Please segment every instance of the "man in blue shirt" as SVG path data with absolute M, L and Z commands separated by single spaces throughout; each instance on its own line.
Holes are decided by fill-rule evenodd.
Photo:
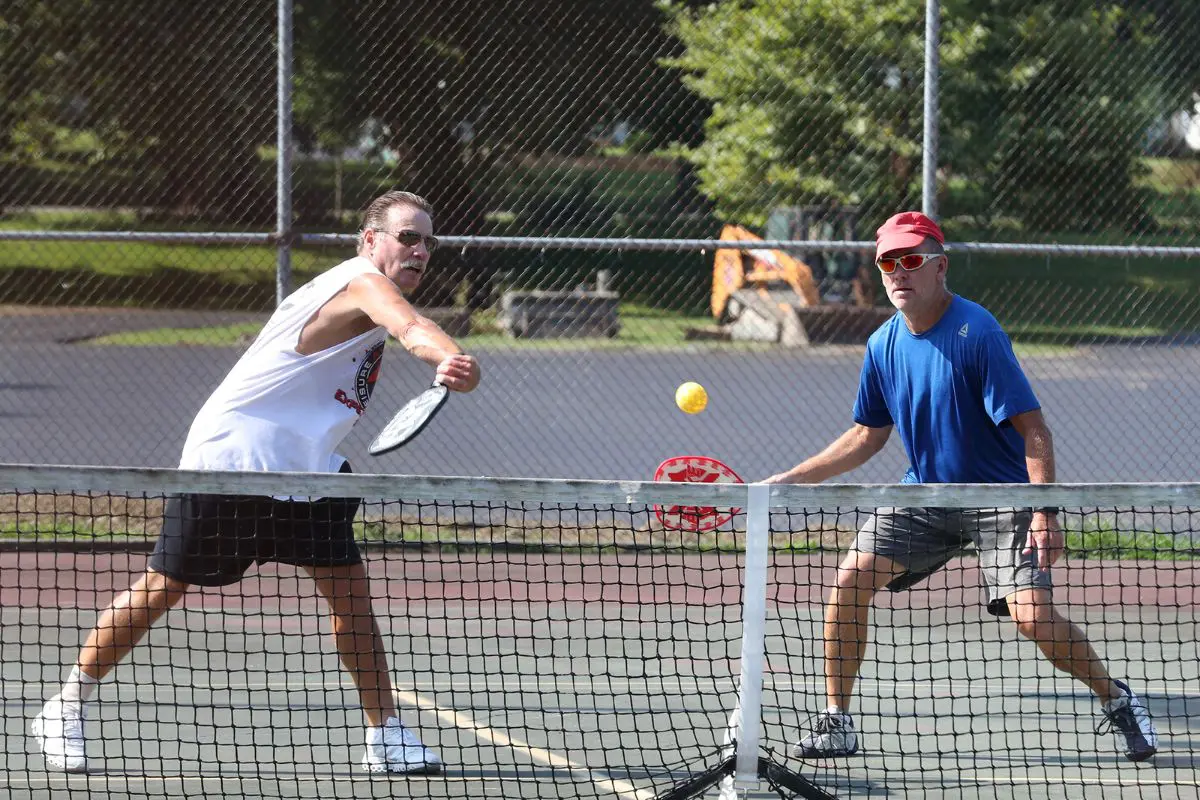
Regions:
M 923 213 L 905 212 L 892 217 L 877 231 L 877 258 L 887 295 L 899 312 L 872 334 L 867 345 L 854 412 L 855 425 L 820 453 L 766 483 L 816 483 L 858 467 L 882 449 L 895 426 L 911 462 L 904 483 L 1050 483 L 1055 480 L 1052 438 L 1036 398 L 1000 325 L 986 309 L 947 290 L 947 260 L 941 228 Z M 1054 508 L 973 509 L 879 508 L 861 531 L 839 569 L 826 609 L 824 631 L 827 708 L 817 716 L 815 729 L 794 746 L 793 755 L 808 758 L 849 756 L 858 750 L 858 738 L 849 712 L 856 675 L 865 655 L 869 609 L 876 591 L 906 589 L 940 569 L 973 542 L 988 591 L 988 611 L 997 616 L 1012 616 L 1020 633 L 1035 642 L 1052 665 L 1083 682 L 1098 698 L 1105 719 L 1124 739 L 1125 755 L 1132 761 L 1146 760 L 1156 753 L 1157 735 L 1144 703 L 1123 682 L 1113 679 L 1082 631 L 1053 606 L 1049 568 L 1062 556 L 1063 536 Z

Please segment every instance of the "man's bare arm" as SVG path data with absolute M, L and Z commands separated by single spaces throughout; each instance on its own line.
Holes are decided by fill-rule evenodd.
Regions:
M 1036 484 L 1055 482 L 1055 462 L 1053 446 L 1053 438 L 1041 410 L 1039 409 L 1012 416 L 1009 421 L 1025 440 L 1025 455 L 1030 482 Z
M 440 380 L 450 388 L 459 391 L 470 391 L 478 384 L 480 376 L 478 365 L 472 357 L 464 354 L 456 342 L 431 320 L 419 314 L 391 281 L 382 275 L 361 275 L 350 282 L 347 289 L 348 300 L 377 325 L 383 327 L 413 355 L 436 369 Z
M 1024 439 L 1027 469 L 1031 484 L 1055 483 L 1055 463 L 1052 435 L 1040 409 L 1012 416 L 1009 420 Z M 1062 556 L 1064 541 L 1056 509 L 1034 509 L 1028 540 L 1024 553 L 1036 552 L 1039 568 L 1045 572 Z
M 766 483 L 819 483 L 831 477 L 842 474 L 862 465 L 882 449 L 890 436 L 892 426 L 876 428 L 855 424 L 820 453 L 808 459 L 787 471 L 768 478 Z

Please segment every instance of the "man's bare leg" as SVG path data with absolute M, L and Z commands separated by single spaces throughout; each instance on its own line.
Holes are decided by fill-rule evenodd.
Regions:
M 334 642 L 341 661 L 359 691 L 364 712 L 370 726 L 380 727 L 387 719 L 398 716 L 381 632 L 373 611 L 365 565 L 359 564 L 341 566 L 304 568 L 315 581 L 318 591 L 328 602 L 332 621 Z
M 373 611 L 365 565 L 361 564 L 331 567 L 304 567 L 316 583 L 318 590 L 329 602 L 335 644 L 342 663 L 358 689 L 368 725 L 362 767 L 371 772 L 434 773 L 441 771 L 442 761 L 436 753 L 422 744 L 412 732 L 400 724 L 381 633 Z
M 838 570 L 836 581 L 825 608 L 824 639 L 824 663 L 828 707 L 817 716 L 815 727 L 791 748 L 792 755 L 803 758 L 822 758 L 845 757 L 857 752 L 859 745 L 852 718 L 849 714 L 856 678 L 867 649 L 869 615 L 874 595 L 903 569 L 890 558 L 853 550 L 843 561 Z
M 867 649 L 869 614 L 874 595 L 897 575 L 904 571 L 902 567 L 884 556 L 853 551 L 843 561 L 838 570 L 836 582 L 826 606 L 824 629 L 824 650 L 827 699 L 829 706 L 838 708 L 845 713 L 849 712 L 856 678 Z
M 120 662 L 145 635 L 158 619 L 186 593 L 188 585 L 152 571 L 148 571 L 127 590 L 118 595 L 101 615 L 80 652 L 76 663 L 59 693 L 49 700 L 30 726 L 49 767 L 70 772 L 82 772 L 87 770 L 86 747 L 83 724 L 86 715 L 85 706 L 101 680 Z
M 1008 606 L 1019 633 L 1036 643 L 1048 661 L 1058 669 L 1076 678 L 1089 687 L 1102 703 L 1107 703 L 1123 695 L 1112 680 L 1105 666 L 1081 629 L 1060 613 L 1054 605 L 1050 591 L 1042 588 L 1031 588 L 1017 591 L 1007 597 Z
M 1130 687 L 1112 678 L 1082 630 L 1061 614 L 1054 606 L 1049 589 L 1031 588 L 1017 591 L 1007 597 L 1009 609 L 1020 633 L 1036 643 L 1048 661 L 1058 669 L 1074 677 L 1089 687 L 1101 702 L 1101 711 L 1112 730 L 1122 738 L 1126 757 L 1135 762 L 1147 760 L 1157 753 L 1158 735 L 1144 701 L 1135 694 Z
M 117 596 L 101 615 L 79 654 L 76 665 L 79 670 L 97 681 L 102 679 L 129 654 L 164 613 L 179 602 L 190 585 L 148 569 L 129 589 Z

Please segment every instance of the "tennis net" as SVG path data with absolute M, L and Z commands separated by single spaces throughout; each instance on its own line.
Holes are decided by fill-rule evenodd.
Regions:
M 622 800 L 693 797 L 1092 797 L 1117 786 L 1121 797 L 1194 797 L 1198 774 L 1190 727 L 1198 680 L 1195 514 L 1200 508 L 1200 485 L 1184 484 L 1017 486 L 751 486 L 360 475 L 265 474 L 0 465 L 0 626 L 5 704 L 3 785 L 9 797 L 616 797 Z M 253 565 L 238 584 L 192 590 L 107 677 L 86 707 L 87 773 L 48 769 L 29 726 L 64 680 L 102 609 L 144 572 L 170 498 L 185 492 L 253 497 L 363 498 L 352 526 L 364 557 L 401 719 L 446 765 L 437 775 L 375 775 L 360 769 L 364 737 L 362 702 L 332 643 L 327 606 L 301 568 L 279 564 Z M 854 684 L 853 717 L 859 748 L 848 758 L 795 755 L 797 740 L 818 734 L 826 701 L 824 607 L 853 536 L 880 508 L 924 508 L 975 521 L 979 511 L 1057 506 L 1067 534 L 1067 557 L 1054 568 L 1055 602 L 1085 632 L 1109 672 L 1140 695 L 1157 725 L 1159 755 L 1142 766 L 1126 760 L 1127 739 L 1102 730 L 1111 725 L 1084 684 L 1056 670 L 1013 625 L 990 615 L 981 600 L 980 555 L 970 550 L 906 592 L 879 592 L 870 611 L 870 644 Z M 663 529 L 654 506 L 741 508 L 728 525 L 707 534 Z

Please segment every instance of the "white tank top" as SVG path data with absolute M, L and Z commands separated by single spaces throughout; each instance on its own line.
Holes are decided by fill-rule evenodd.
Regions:
M 276 310 L 248 351 L 244 354 L 200 410 L 189 431 L 179 467 L 216 470 L 337 472 L 346 460 L 334 452 L 363 413 L 378 377 L 387 331 L 380 326 L 347 341 L 307 356 L 295 352 L 302 330 L 315 313 L 355 277 L 367 273 L 380 274 L 369 260 L 358 256 L 336 266 L 296 290 Z

